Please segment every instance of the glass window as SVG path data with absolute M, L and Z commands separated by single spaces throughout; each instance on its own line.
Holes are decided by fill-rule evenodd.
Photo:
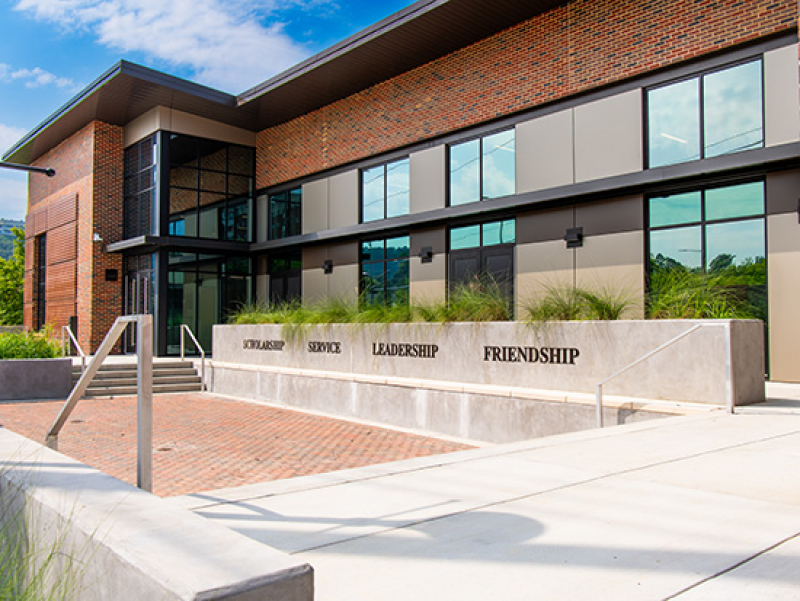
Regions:
M 706 158 L 763 146 L 762 84 L 761 61 L 755 61 L 710 74 L 703 77 L 704 135 L 704 149 Z
M 404 159 L 362 170 L 362 222 L 368 222 L 408 214 L 410 203 L 410 176 L 408 159 Z
M 450 250 L 458 250 L 503 244 L 511 244 L 515 242 L 515 220 L 511 219 L 461 227 L 450 228 Z
M 766 250 L 763 181 L 713 188 L 688 193 L 649 199 L 650 296 L 657 301 L 655 307 L 667 299 L 673 304 L 682 306 L 677 316 L 687 317 L 714 316 L 723 309 L 741 317 L 766 318 Z M 705 292 L 710 287 L 724 290 L 724 294 L 712 296 Z
M 280 239 L 301 234 L 302 187 L 269 195 L 268 204 L 268 228 L 270 240 Z
M 648 122 L 648 164 L 651 168 L 716 156 L 763 146 L 763 107 L 762 62 L 756 60 L 653 89 L 647 90 Z
M 649 199 L 650 227 L 656 227 L 697 222 L 701 221 L 701 195 L 700 191 L 663 197 L 655 197 Z
M 154 220 L 153 216 L 156 210 L 155 204 L 156 172 L 158 149 L 157 139 L 155 133 L 125 149 L 123 175 L 124 206 L 123 229 L 125 238 L 131 238 L 146 234 L 152 234 Z
M 409 255 L 410 241 L 408 235 L 389 239 L 367 241 L 363 242 L 361 251 L 362 297 L 367 304 L 388 304 L 404 302 L 408 301 L 409 275 Z
M 449 153 L 449 170 L 450 204 L 454 206 L 515 194 L 515 133 L 512 129 L 450 146 Z
M 249 214 L 252 208 L 254 149 L 232 145 L 222 142 L 177 134 L 171 134 L 169 138 L 169 195 L 170 217 L 168 231 L 170 235 L 248 242 L 252 236 Z

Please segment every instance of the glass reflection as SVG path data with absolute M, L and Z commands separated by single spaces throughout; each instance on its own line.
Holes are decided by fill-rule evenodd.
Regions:
M 711 220 L 745 217 L 764 213 L 764 182 L 754 182 L 748 184 L 711 189 L 706 192 L 705 201 L 706 219 Z
M 647 99 L 648 107 L 648 145 L 649 167 L 670 165 L 700 158 L 700 129 L 699 78 L 688 80 L 648 91 Z
M 654 197 L 649 200 L 649 223 L 651 227 L 656 227 L 697 222 L 701 221 L 701 191 L 687 193 L 661 197 Z
M 515 194 L 515 134 L 514 129 L 487 136 L 482 140 L 483 176 L 483 199 L 489 199 Z
M 454 206 L 480 201 L 480 143 L 478 139 L 467 142 L 450 146 L 450 169 L 449 173 L 450 195 L 450 204 Z
M 515 242 L 515 221 L 513 219 L 483 224 L 483 232 L 482 245 L 486 246 L 513 243 Z
M 702 265 L 702 249 L 701 226 L 694 226 L 663 230 L 652 231 L 650 235 L 650 249 L 651 261 L 656 267 L 669 269 L 680 267 L 692 270 L 699 269 Z
M 451 250 L 456 250 L 479 247 L 481 242 L 480 236 L 481 234 L 480 225 L 473 225 L 464 227 L 452 228 L 450 231 L 450 246 Z
M 708 225 L 706 230 L 707 262 L 706 268 L 710 271 L 718 271 L 733 266 L 738 267 L 763 262 L 765 257 L 764 228 L 764 219 L 751 220 L 727 222 Z
M 385 188 L 384 167 L 382 164 L 381 166 L 363 170 L 362 175 L 362 213 L 364 222 L 372 221 L 384 218 L 384 192 Z
M 761 61 L 755 61 L 704 76 L 703 98 L 705 110 L 704 115 L 705 157 L 711 157 L 763 146 L 762 105 L 762 84 Z
M 410 180 L 409 161 L 406 159 L 391 163 L 386 166 L 386 217 L 389 218 L 408 214 L 410 205 Z

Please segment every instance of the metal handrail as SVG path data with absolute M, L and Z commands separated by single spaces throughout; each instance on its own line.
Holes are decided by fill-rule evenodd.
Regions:
M 137 323 L 137 487 L 152 492 L 152 405 L 153 387 L 152 382 L 153 360 L 153 319 L 151 315 L 128 315 L 117 318 L 100 345 L 86 370 L 78 381 L 46 435 L 46 443 L 49 449 L 58 450 L 58 436 L 77 403 L 83 396 L 92 380 L 124 331 L 132 323 Z
M 61 327 L 61 336 L 62 352 L 66 357 L 65 332 L 66 332 L 73 345 L 74 345 L 81 359 L 81 372 L 83 373 L 86 368 L 86 355 L 82 349 L 70 327 L 71 326 L 66 325 Z
M 205 352 L 187 324 L 181 324 L 180 329 L 180 354 L 181 360 L 185 360 L 185 339 L 184 332 L 188 332 L 191 339 L 201 356 L 201 385 L 203 390 L 206 390 L 205 369 Z
M 730 323 L 699 323 L 679 335 L 673 338 L 629 364 L 603 380 L 596 386 L 596 411 L 598 428 L 604 428 L 603 417 L 602 388 L 606 383 L 646 360 L 685 337 L 704 327 L 724 327 L 727 333 L 726 390 L 726 410 L 730 413 L 734 413 L 734 404 L 732 380 L 732 347 Z

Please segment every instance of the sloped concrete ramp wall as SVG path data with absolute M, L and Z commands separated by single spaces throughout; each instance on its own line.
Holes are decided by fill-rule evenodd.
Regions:
M 36 570 L 49 552 L 56 552 L 47 590 L 65 583 L 70 597 L 85 600 L 199 600 L 203 599 L 309 601 L 313 600 L 313 571 L 308 564 L 214 523 L 0 427 L 0 525 L 5 546 L 14 542 L 37 551 L 30 567 Z

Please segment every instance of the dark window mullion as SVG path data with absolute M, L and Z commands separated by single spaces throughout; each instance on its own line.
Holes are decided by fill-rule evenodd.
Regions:
M 699 146 L 698 150 L 700 159 L 705 159 L 705 121 L 704 98 L 704 87 L 705 75 L 701 75 L 698 79 L 699 90 L 698 97 L 699 123 L 700 127 L 699 138 Z
M 701 265 L 703 273 L 707 273 L 707 266 L 706 221 L 706 191 L 705 189 L 701 191 Z

